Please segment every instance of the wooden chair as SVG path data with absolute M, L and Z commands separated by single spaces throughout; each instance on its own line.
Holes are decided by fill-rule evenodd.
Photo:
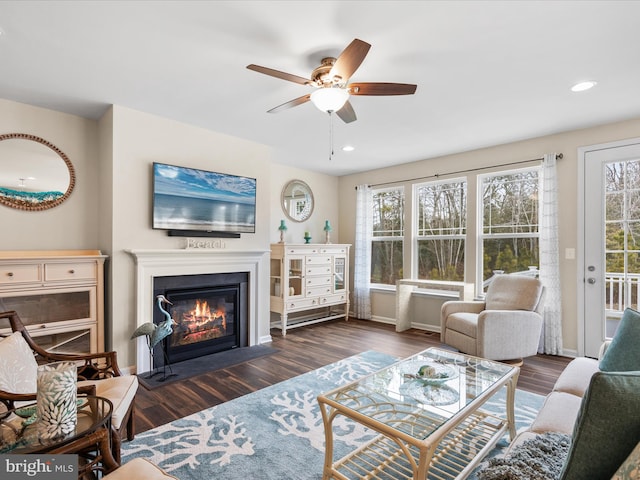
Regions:
M 37 365 L 32 368 L 28 368 L 34 359 L 37 364 L 41 364 L 62 361 L 74 361 L 78 367 L 78 392 L 100 396 L 108 399 L 113 403 L 111 440 L 114 459 L 120 464 L 122 435 L 126 432 L 128 441 L 134 439 L 134 401 L 138 386 L 137 376 L 131 375 L 123 375 L 118 366 L 116 351 L 91 354 L 62 354 L 48 352 L 37 345 L 15 311 L 0 312 L 0 319 L 8 319 L 14 334 L 0 341 L 1 356 L 7 361 L 15 353 L 24 357 L 16 357 L 16 364 L 26 373 L 22 375 L 5 375 L 17 378 L 0 378 L 0 402 L 8 409 L 14 408 L 15 402 L 36 401 L 36 382 L 35 373 Z M 23 338 L 31 351 L 31 359 L 25 357 L 19 350 L 24 350 L 22 340 Z M 12 389 L 12 382 L 21 384 Z

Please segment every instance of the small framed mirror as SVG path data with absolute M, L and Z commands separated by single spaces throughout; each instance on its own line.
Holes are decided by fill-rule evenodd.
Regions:
M 284 186 L 281 197 L 283 211 L 290 220 L 297 222 L 303 222 L 309 219 L 313 212 L 314 206 L 314 199 L 313 194 L 309 186 L 304 182 L 300 180 L 291 180 Z
M 75 185 L 75 172 L 72 164 L 66 155 L 53 144 L 37 136 L 21 133 L 0 134 L 0 203 L 16 209 L 38 211 L 52 208 L 60 204 L 69 197 Z

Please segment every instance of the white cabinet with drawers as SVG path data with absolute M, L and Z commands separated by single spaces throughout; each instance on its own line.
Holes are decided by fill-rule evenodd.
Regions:
M 0 311 L 16 311 L 36 342 L 45 349 L 59 353 L 92 353 L 104 351 L 104 262 L 106 257 L 96 250 L 67 250 L 63 251 L 0 251 Z M 6 334 L 12 331 L 6 319 L 0 326 L 0 333 Z
M 279 243 L 271 245 L 270 297 L 271 312 L 277 316 L 271 321 L 272 327 L 280 328 L 284 336 L 287 329 L 337 318 L 348 318 L 349 306 L 348 262 L 350 244 L 289 244 Z

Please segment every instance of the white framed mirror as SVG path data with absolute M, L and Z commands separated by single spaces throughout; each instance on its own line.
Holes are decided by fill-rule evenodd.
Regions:
M 53 144 L 37 136 L 21 133 L 0 134 L 0 204 L 22 210 L 39 211 L 55 207 L 67 199 L 75 186 L 75 172 L 72 164 L 66 155 Z
M 314 206 L 314 198 L 311 188 L 305 182 L 296 179 L 288 182 L 283 188 L 281 197 L 282 207 L 285 214 L 290 220 L 297 222 L 303 222 L 309 219 L 313 212 Z

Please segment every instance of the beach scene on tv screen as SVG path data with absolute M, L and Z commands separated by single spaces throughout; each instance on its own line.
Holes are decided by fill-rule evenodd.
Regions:
M 219 231 L 254 233 L 255 229 L 256 180 L 251 178 L 155 163 L 154 174 L 153 228 L 164 229 Z

